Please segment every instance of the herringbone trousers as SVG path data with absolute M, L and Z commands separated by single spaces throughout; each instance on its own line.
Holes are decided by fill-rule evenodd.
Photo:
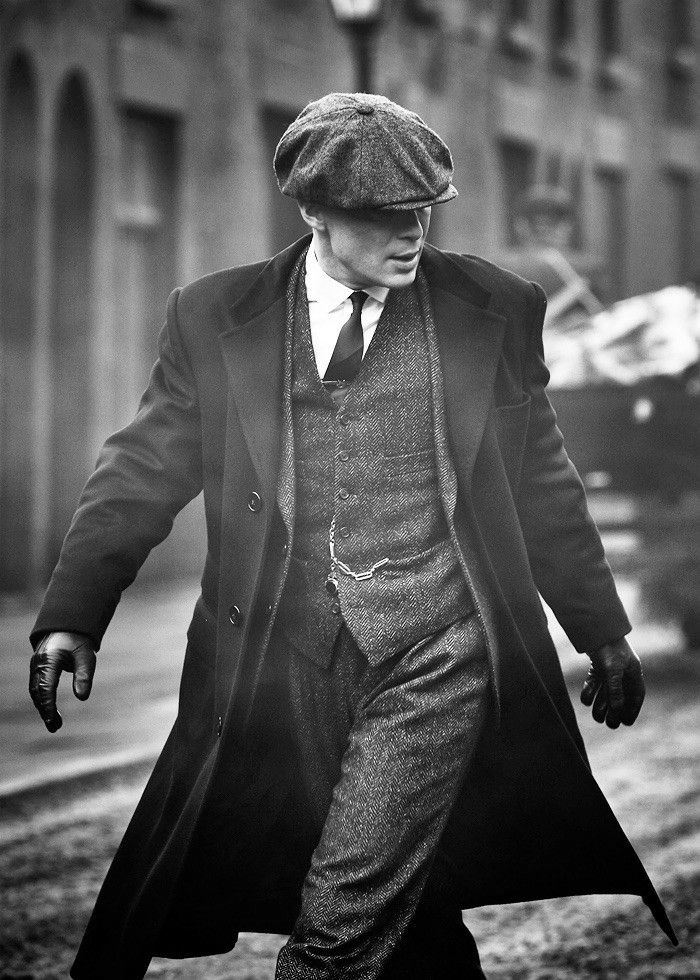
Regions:
M 488 660 L 477 618 L 473 613 L 372 669 L 345 628 L 339 633 L 329 671 L 318 667 L 291 646 L 288 652 L 289 689 L 308 798 L 322 831 L 303 886 L 300 915 L 277 963 L 276 980 L 373 980 L 395 975 L 391 962 L 401 960 L 401 941 L 418 907 L 442 831 L 485 722 L 490 701 Z M 431 973 L 421 972 L 415 980 L 429 980 Z M 423 908 L 419 917 L 430 919 Z

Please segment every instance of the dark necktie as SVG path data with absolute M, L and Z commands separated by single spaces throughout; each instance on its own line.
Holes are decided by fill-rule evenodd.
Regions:
M 364 344 L 361 317 L 362 306 L 368 297 L 367 293 L 360 291 L 356 291 L 351 294 L 352 311 L 348 320 L 343 324 L 330 361 L 323 378 L 323 382 L 344 382 L 349 385 L 356 376 L 362 362 Z

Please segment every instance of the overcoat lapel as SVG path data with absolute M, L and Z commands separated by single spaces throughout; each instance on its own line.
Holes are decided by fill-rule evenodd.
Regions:
M 427 245 L 423 257 L 423 268 L 429 285 L 444 382 L 446 416 L 458 476 L 464 490 L 469 488 L 475 459 L 483 434 L 490 406 L 494 381 L 506 323 L 504 318 L 488 309 L 491 294 L 469 276 L 465 270 L 447 256 Z
M 249 452 L 263 489 L 267 495 L 274 492 L 278 475 L 281 428 L 287 281 L 295 261 L 311 239 L 307 236 L 270 260 L 250 287 L 226 312 L 227 325 L 221 334 L 220 340 L 229 378 L 229 426 L 233 405 L 245 437 Z

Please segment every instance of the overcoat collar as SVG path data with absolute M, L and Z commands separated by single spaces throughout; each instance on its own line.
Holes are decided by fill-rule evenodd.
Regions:
M 268 261 L 243 294 L 225 311 L 224 324 L 220 339 L 230 381 L 230 393 L 262 486 L 269 492 L 274 492 L 279 462 L 282 404 L 282 387 L 287 281 L 295 261 L 311 239 L 307 235 Z M 426 245 L 422 259 L 423 268 L 430 288 L 445 388 L 446 417 L 461 480 L 468 479 L 484 428 L 505 324 L 504 318 L 490 310 L 491 293 L 470 274 L 463 260 Z
M 476 454 L 482 438 L 490 404 L 498 360 L 502 345 L 506 320 L 491 309 L 492 293 L 470 274 L 467 261 L 460 256 L 447 254 L 426 244 L 422 259 L 422 265 L 429 286 L 444 385 L 446 418 L 458 475 L 464 490 L 469 487 Z

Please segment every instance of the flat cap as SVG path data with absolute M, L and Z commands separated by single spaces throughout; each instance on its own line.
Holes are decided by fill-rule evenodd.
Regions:
M 449 149 L 437 134 L 416 114 L 379 95 L 359 93 L 332 93 L 306 106 L 284 133 L 275 152 L 274 167 L 279 187 L 284 194 L 302 201 L 344 209 L 408 210 L 445 202 L 458 194 L 451 182 L 453 166 Z

